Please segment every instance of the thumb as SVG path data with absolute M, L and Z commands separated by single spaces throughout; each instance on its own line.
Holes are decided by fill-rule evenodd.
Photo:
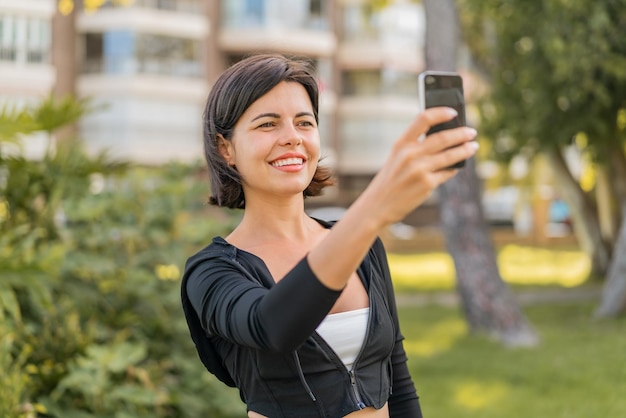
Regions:
M 422 141 L 430 128 L 436 125 L 449 121 L 458 115 L 457 111 L 450 107 L 435 107 L 426 109 L 422 112 L 414 119 L 400 138 L 398 142 Z

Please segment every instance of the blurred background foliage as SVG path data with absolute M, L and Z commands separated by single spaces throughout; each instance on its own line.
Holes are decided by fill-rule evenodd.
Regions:
M 626 0 L 588 1 L 573 2 L 562 0 L 529 0 L 522 3 L 503 0 L 459 0 L 460 18 L 464 38 L 478 72 L 484 80 L 486 93 L 478 99 L 481 134 L 489 138 L 493 158 L 506 161 L 525 160 L 533 162 L 533 170 L 537 184 L 535 195 L 541 196 L 548 182 L 538 169 L 542 160 L 549 166 L 554 188 L 570 210 L 570 220 L 580 248 L 591 260 L 591 277 L 605 282 L 604 294 L 596 315 L 603 317 L 615 317 L 626 312 L 626 260 L 623 255 L 626 250 L 626 69 L 626 38 L 622 35 L 626 22 Z
M 207 185 L 200 167 L 173 165 L 150 169 L 113 160 L 108 154 L 87 155 L 77 139 L 52 140 L 60 130 L 69 127 L 93 108 L 88 100 L 49 98 L 30 108 L 0 107 L 0 418 L 47 417 L 232 417 L 245 415 L 237 393 L 218 382 L 201 367 L 182 316 L 179 299 L 179 280 L 185 258 L 215 235 L 224 235 L 236 221 L 224 211 L 210 211 L 203 203 Z M 576 3 L 562 0 L 517 2 L 459 0 L 464 36 L 481 76 L 489 83 L 490 102 L 480 102 L 481 132 L 493 140 L 486 148 L 508 161 L 519 154 L 529 157 L 575 145 L 599 168 L 607 164 L 611 186 L 626 176 L 611 176 L 611 157 L 623 156 L 626 127 L 624 105 L 624 0 Z M 495 376 L 482 364 L 504 369 L 502 380 L 512 379 L 525 387 L 543 390 L 546 381 L 564 391 L 520 396 L 519 388 L 513 391 L 521 403 L 493 400 L 494 416 L 513 416 L 513 411 L 502 412 L 503 405 L 514 405 L 516 411 L 528 416 L 537 399 L 569 407 L 571 400 L 583 397 L 569 392 L 569 388 L 605 388 L 596 382 L 611 383 L 616 393 L 624 380 L 619 347 L 623 345 L 623 319 L 610 323 L 567 322 L 574 314 L 557 306 L 553 311 L 567 314 L 549 323 L 553 329 L 569 331 L 548 355 L 540 351 L 496 351 L 506 357 L 496 360 L 482 341 L 471 340 L 438 350 L 446 355 L 416 363 L 425 386 L 424 402 L 448 407 L 450 396 L 437 382 L 456 384 L 470 372 L 466 358 L 472 357 L 476 376 Z M 423 344 L 430 327 L 464 336 L 460 318 L 454 317 L 451 328 L 447 322 L 452 311 L 441 312 L 429 306 L 403 316 L 425 322 L 404 326 L 407 337 L 418 332 Z M 19 147 L 31 134 L 44 132 L 50 142 L 43 159 L 26 159 Z M 622 416 L 618 413 L 605 413 L 616 401 L 587 396 L 583 408 L 602 406 L 604 413 L 586 413 L 582 407 L 579 416 Z M 587 366 L 602 362 L 608 372 L 580 374 L 580 366 L 568 360 L 584 359 Z M 545 367 L 549 359 L 578 374 L 574 378 Z M 490 391 L 482 382 L 469 392 L 472 402 Z M 467 407 L 433 416 L 469 416 Z M 75 2 L 62 0 L 58 9 L 70 14 Z M 575 416 L 571 409 L 542 416 Z M 449 364 L 441 359 L 455 353 L 458 360 Z M 386 1 L 371 1 L 372 9 L 384 7 Z M 102 1 L 89 1 L 83 5 L 96 9 Z M 548 349 L 553 339 L 544 327 Z M 534 366 L 521 360 L 537 358 Z M 541 327 L 541 314 L 532 318 Z M 581 323 L 590 330 L 580 334 Z M 533 266 L 537 257 L 524 261 Z M 480 408 L 475 416 L 487 416 Z M 584 307 L 585 319 L 592 308 Z
M 186 256 L 207 243 L 209 238 L 232 228 L 233 220 L 225 213 L 203 217 L 206 182 L 198 167 L 172 164 L 158 169 L 140 168 L 100 155 L 86 155 L 77 139 L 52 140 L 55 131 L 70 124 L 90 109 L 88 102 L 48 99 L 33 107 L 18 111 L 5 108 L 0 115 L 2 125 L 0 156 L 0 351 L 0 417 L 51 416 L 69 418 L 96 417 L 218 417 L 241 416 L 243 411 L 236 392 L 223 386 L 200 366 L 180 308 L 180 276 Z M 51 144 L 42 160 L 25 159 L 16 146 L 32 132 L 45 132 Z

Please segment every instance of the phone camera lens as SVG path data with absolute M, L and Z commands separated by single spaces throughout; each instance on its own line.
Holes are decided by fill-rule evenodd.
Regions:
M 431 85 L 435 82 L 435 77 L 431 76 L 427 76 L 425 79 L 426 84 Z

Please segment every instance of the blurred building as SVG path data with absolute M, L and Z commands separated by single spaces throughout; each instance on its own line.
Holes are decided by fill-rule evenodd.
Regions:
M 201 157 L 200 139 L 202 106 L 208 87 L 205 71 L 205 51 L 210 33 L 203 0 L 136 0 L 127 6 L 117 6 L 115 2 L 108 1 L 96 12 L 79 12 L 76 17 L 76 34 L 78 66 L 77 91 L 79 95 L 93 97 L 96 105 L 102 105 L 103 109 L 84 118 L 81 124 L 82 135 L 91 149 L 110 148 L 113 154 L 132 159 L 138 163 L 155 164 L 170 160 L 189 160 Z
M 56 71 L 51 61 L 51 23 L 55 10 L 55 1 L 47 0 L 0 0 L 0 106 L 8 106 L 16 108 L 35 102 L 48 94 L 54 88 L 56 77 Z M 26 144 L 25 151 L 28 156 L 37 157 L 38 151 L 47 145 L 44 137 L 35 135 Z
M 10 98 L 20 101 L 29 101 L 49 93 L 55 82 L 55 72 L 50 60 L 51 36 L 50 24 L 55 8 L 55 2 L 47 0 L 14 1 L 8 0 L 0 0 L 0 95 L 3 99 Z
M 55 11 L 56 0 L 0 0 L 0 96 L 25 101 L 45 94 L 56 85 L 57 91 L 92 97 L 103 108 L 85 118 L 78 127 L 90 150 L 108 148 L 113 154 L 144 164 L 157 164 L 170 160 L 194 161 L 202 159 L 201 116 L 205 99 L 212 82 L 228 65 L 253 52 L 272 51 L 308 56 L 316 62 L 322 88 L 320 127 L 325 163 L 333 166 L 340 179 L 341 196 L 348 201 L 363 188 L 383 163 L 393 141 L 417 112 L 417 75 L 422 69 L 424 18 L 421 5 L 407 0 L 390 1 L 388 7 L 377 9 L 367 0 L 135 0 L 122 8 L 119 1 L 107 0 L 99 11 L 90 13 L 78 9 L 65 18 Z

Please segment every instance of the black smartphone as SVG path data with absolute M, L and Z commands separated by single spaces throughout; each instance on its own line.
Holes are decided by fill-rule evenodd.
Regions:
M 465 104 L 462 78 L 458 73 L 437 71 L 425 71 L 418 76 L 418 90 L 421 110 L 433 107 L 444 106 L 454 108 L 458 114 L 455 118 L 447 122 L 432 127 L 427 133 L 427 135 L 444 130 L 466 125 L 465 112 Z M 462 168 L 465 164 L 465 160 L 455 164 L 448 168 Z

